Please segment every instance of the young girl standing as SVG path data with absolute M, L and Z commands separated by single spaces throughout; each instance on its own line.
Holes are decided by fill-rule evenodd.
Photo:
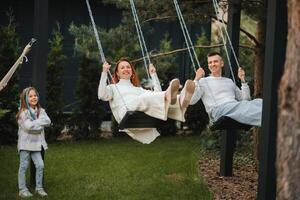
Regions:
M 44 127 L 49 126 L 51 122 L 49 118 L 44 109 L 40 107 L 39 101 L 39 97 L 36 89 L 32 87 L 28 87 L 23 90 L 20 96 L 20 109 L 16 117 L 18 124 L 19 128 L 18 133 L 18 148 L 20 159 L 20 164 L 18 174 L 19 196 L 22 197 L 28 197 L 32 196 L 26 185 L 26 172 L 28 168 L 30 160 L 30 156 L 33 161 L 36 169 L 36 185 L 35 192 L 41 196 L 47 196 L 47 194 L 43 188 L 43 174 L 44 164 L 41 153 L 42 149 L 47 149 L 47 144 L 45 140 Z

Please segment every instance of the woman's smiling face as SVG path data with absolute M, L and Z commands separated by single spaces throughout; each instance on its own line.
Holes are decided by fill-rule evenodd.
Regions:
M 118 64 L 117 75 L 120 78 L 118 79 L 123 79 L 130 80 L 130 79 L 132 75 L 132 68 L 130 64 L 131 63 L 129 63 L 126 61 L 122 61 Z

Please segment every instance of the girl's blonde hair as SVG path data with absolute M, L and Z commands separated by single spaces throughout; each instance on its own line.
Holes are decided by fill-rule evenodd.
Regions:
M 131 67 L 132 71 L 132 75 L 130 79 L 130 80 L 133 85 L 137 87 L 140 86 L 140 82 L 136 72 L 134 68 L 134 66 L 130 61 L 128 58 L 123 57 L 118 60 L 114 69 L 114 72 L 112 76 L 113 78 L 113 83 L 115 83 L 115 84 L 119 82 L 119 76 L 118 78 L 117 73 L 120 62 L 125 61 L 129 63 Z
M 39 95 L 37 91 L 34 87 L 28 87 L 24 89 L 23 90 L 20 95 L 20 99 L 19 104 L 20 102 L 19 109 L 19 110 L 16 116 L 17 121 L 18 120 L 22 111 L 26 111 L 24 110 L 29 109 L 28 99 L 28 95 L 31 90 L 34 90 L 38 97 L 39 99 Z M 39 101 L 38 101 L 36 106 L 37 110 L 37 118 L 38 118 L 40 111 L 41 107 L 39 103 Z

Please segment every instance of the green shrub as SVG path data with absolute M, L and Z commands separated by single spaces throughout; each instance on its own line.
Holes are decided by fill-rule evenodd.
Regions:
M 165 56 L 154 60 L 156 63 L 157 73 L 163 90 L 166 90 L 169 85 L 170 80 L 177 77 L 178 72 L 177 70 L 178 66 L 176 62 L 176 56 Z M 177 131 L 176 121 L 169 118 L 166 122 L 162 122 L 158 128 L 158 130 L 162 136 L 167 135 L 175 135 Z M 166 52 L 172 50 L 171 41 L 168 34 L 166 34 L 162 40 L 160 42 L 160 52 Z
M 17 125 L 15 117 L 16 113 L 18 109 L 18 94 L 19 88 L 18 81 L 18 72 L 17 70 L 10 80 L 8 84 L 0 93 L 0 109 L 6 110 L 6 112 L 1 111 L 0 125 L 0 144 L 6 144 L 15 143 L 17 139 Z M 18 57 L 18 53 L 17 52 L 19 44 L 19 39 L 17 35 L 16 29 L 16 25 L 12 11 L 6 13 L 8 20 L 6 25 L 0 27 L 0 74 L 1 80 L 9 70 L 12 65 L 14 64 Z
M 187 110 L 186 115 L 186 120 L 185 124 L 192 132 L 197 134 L 201 134 L 202 131 L 205 130 L 209 122 L 209 118 L 204 106 L 201 100 L 200 100 L 194 105 L 190 105 Z
M 48 54 L 47 73 L 46 97 L 46 109 L 47 113 L 51 119 L 52 123 L 50 127 L 46 129 L 46 133 L 47 141 L 51 141 L 56 140 L 64 126 L 64 120 L 62 120 L 63 100 L 62 93 L 62 89 L 63 85 L 62 80 L 63 71 L 66 57 L 63 53 L 63 37 L 61 34 L 59 25 L 57 22 L 57 27 L 53 30 L 51 39 L 49 40 L 50 46 L 50 50 Z
M 76 94 L 77 99 L 79 102 L 79 107 L 75 110 L 71 126 L 72 131 L 73 135 L 76 139 L 81 139 L 98 138 L 101 132 L 100 127 L 105 114 L 104 109 L 103 102 L 98 100 L 97 95 L 97 90 L 99 82 L 100 74 L 100 69 L 99 64 L 97 64 L 90 59 L 83 56 L 81 64 L 79 68 L 79 76 L 77 89 Z

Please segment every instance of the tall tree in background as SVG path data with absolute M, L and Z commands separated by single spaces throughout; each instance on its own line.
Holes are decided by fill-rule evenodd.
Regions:
M 100 127 L 105 114 L 104 110 L 104 106 L 102 102 L 98 100 L 97 94 L 97 90 L 99 82 L 101 71 L 101 67 L 99 63 L 99 53 L 97 50 L 97 45 L 92 29 L 86 25 L 76 26 L 72 24 L 69 29 L 70 33 L 74 36 L 75 40 L 75 50 L 78 56 L 82 59 L 79 68 L 79 76 L 77 84 L 76 94 L 76 98 L 78 102 L 78 107 L 75 111 L 73 117 L 72 115 L 71 130 L 72 134 L 74 135 L 76 139 L 94 139 L 99 138 L 101 132 Z
M 244 13 L 255 21 L 256 25 L 254 34 L 247 30 L 242 31 L 243 35 L 247 37 L 251 45 L 253 51 L 252 54 L 252 59 L 249 63 L 253 63 L 251 66 L 253 74 L 251 75 L 253 82 L 253 97 L 255 98 L 262 97 L 263 79 L 265 47 L 264 45 L 265 43 L 266 21 L 266 16 L 267 0 L 252 1 L 254 2 L 242 0 L 242 6 Z M 260 132 L 260 128 L 256 128 L 252 130 L 253 140 L 253 156 L 256 161 L 258 161 L 259 136 Z M 244 50 L 240 49 L 245 52 L 248 50 Z
M 76 123 L 74 129 L 74 136 L 78 139 L 95 139 L 99 138 L 101 132 L 100 127 L 105 114 L 104 109 L 103 103 L 99 101 L 97 93 L 97 89 L 98 87 L 101 69 L 99 64 L 88 58 L 83 57 L 79 70 L 79 80 L 77 84 L 77 88 L 76 95 L 77 99 L 79 102 L 79 110 L 76 110 L 74 118 Z M 77 132 L 76 126 L 79 128 Z
M 253 84 L 254 88 L 253 95 L 255 98 L 260 97 L 262 97 L 263 70 L 264 60 L 264 55 L 265 49 L 264 45 L 265 43 L 266 21 L 266 12 L 267 4 L 266 0 L 261 0 L 250 3 L 252 2 L 247 1 L 243 1 L 242 4 L 243 9 L 246 15 L 252 18 L 256 23 L 256 29 L 254 34 L 249 31 L 245 30 L 246 31 L 242 32 L 248 39 L 251 43 L 254 51 L 254 62 L 252 61 L 254 63 L 252 67 L 253 69 L 253 78 L 254 82 Z
M 288 0 L 288 36 L 284 74 L 281 80 L 279 94 L 278 138 L 277 141 L 277 183 L 278 199 L 299 199 L 300 193 L 299 180 L 300 182 L 300 156 L 299 152 L 300 148 L 300 78 L 300 25 L 299 21 L 300 17 L 300 2 L 297 0 Z
M 49 42 L 50 44 L 50 50 L 48 54 L 47 73 L 46 97 L 46 106 L 47 112 L 51 119 L 52 123 L 50 127 L 46 131 L 46 136 L 49 141 L 55 140 L 59 135 L 63 127 L 64 123 L 62 118 L 63 104 L 62 90 L 63 84 L 62 76 L 63 74 L 66 57 L 63 53 L 63 36 L 61 35 L 60 28 L 58 22 L 56 27 L 53 31 L 52 36 Z
M 18 70 L 10 80 L 6 88 L 3 89 L 0 93 L 0 109 L 6 109 L 6 112 L 1 111 L 0 125 L 0 143 L 7 144 L 16 142 L 17 134 L 17 128 L 15 116 L 18 108 L 18 96 L 19 91 L 18 78 Z M 11 67 L 15 62 L 18 57 L 19 38 L 18 38 L 16 30 L 16 24 L 14 20 L 13 12 L 11 11 L 6 13 L 8 21 L 7 25 L 0 27 L 0 78 L 4 77 Z
M 158 76 L 160 80 L 160 84 L 161 84 L 163 90 L 166 90 L 169 85 L 169 81 L 174 78 L 175 78 L 177 74 L 177 70 L 178 66 L 175 60 L 177 58 L 174 56 L 166 56 L 164 57 L 159 58 L 155 59 L 152 59 L 152 62 L 154 62 L 156 67 Z M 160 124 L 159 128 L 158 126 L 158 131 L 159 131 L 161 135 L 172 135 L 176 134 L 177 130 L 177 128 L 174 120 L 169 119 L 165 122 Z M 160 42 L 160 48 L 159 52 L 164 52 L 172 50 L 171 41 L 169 37 L 167 33 L 162 40 Z

